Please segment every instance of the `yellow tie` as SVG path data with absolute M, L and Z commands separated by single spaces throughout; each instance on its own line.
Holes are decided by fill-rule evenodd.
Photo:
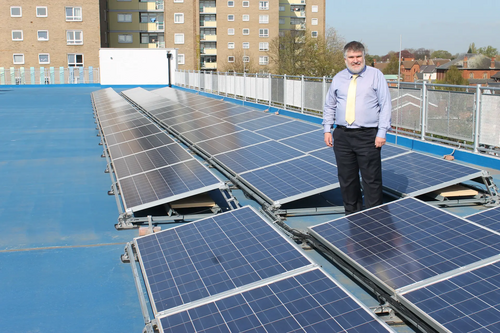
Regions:
M 357 80 L 356 80 L 359 75 L 353 75 L 349 85 L 347 97 L 346 110 L 345 119 L 349 126 L 350 125 L 354 122 L 355 118 L 355 108 L 356 92 Z

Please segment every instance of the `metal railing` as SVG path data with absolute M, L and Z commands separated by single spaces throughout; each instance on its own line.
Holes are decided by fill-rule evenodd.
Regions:
M 32 67 L 28 68 L 4 68 L 0 67 L 0 85 L 34 85 L 57 84 L 74 84 L 95 83 L 99 83 L 99 68 L 87 67 L 89 68 L 79 67 L 71 67 L 67 68 L 61 67 L 44 67 L 36 68 Z
M 392 117 L 393 133 L 441 143 L 496 155 L 500 154 L 500 88 L 476 86 L 462 86 L 422 83 L 400 83 L 388 82 L 392 100 Z M 302 113 L 314 116 L 321 117 L 326 96 L 332 78 L 264 74 L 230 73 L 176 70 L 175 84 L 187 88 Z

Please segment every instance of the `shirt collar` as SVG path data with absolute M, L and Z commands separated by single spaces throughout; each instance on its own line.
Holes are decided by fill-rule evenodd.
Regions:
M 365 63 L 365 65 L 364 68 L 358 73 L 357 74 L 357 75 L 362 76 L 363 76 L 364 72 L 365 72 L 367 67 Z M 349 78 L 353 78 L 352 77 L 354 74 L 350 72 L 351 71 L 347 68 L 346 67 L 349 77 Z

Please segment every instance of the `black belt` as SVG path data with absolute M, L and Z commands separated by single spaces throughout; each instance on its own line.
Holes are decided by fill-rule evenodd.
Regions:
M 345 126 L 341 125 L 337 125 L 337 128 L 344 129 L 342 130 L 357 131 L 361 131 L 375 129 L 379 129 L 376 127 L 365 127 L 353 128 L 349 128 Z

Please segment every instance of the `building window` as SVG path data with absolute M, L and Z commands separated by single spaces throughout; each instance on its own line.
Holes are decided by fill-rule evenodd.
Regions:
M 250 62 L 250 57 L 248 56 L 243 56 L 243 62 L 247 63 Z
M 183 54 L 178 54 L 177 57 L 177 64 L 185 64 L 185 55 Z
M 36 16 L 39 17 L 46 17 L 48 16 L 47 7 L 45 6 L 37 6 L 36 9 Z
M 268 51 L 269 49 L 269 43 L 267 42 L 260 42 L 259 45 L 259 51 Z
M 39 30 L 38 29 L 37 34 L 38 41 L 48 41 L 49 39 L 49 34 L 48 30 Z
M 12 6 L 11 5 L 10 10 L 11 17 L 22 17 L 22 8 L 19 6 Z M 23 62 L 24 64 L 24 61 Z
M 244 14 L 243 16 L 242 14 L 242 21 L 249 21 L 249 15 L 248 14 Z
M 259 10 L 269 10 L 269 1 L 259 1 Z
M 487 79 L 488 78 L 488 74 L 489 73 L 485 72 L 483 74 L 483 79 Z
M 230 21 L 234 21 L 234 15 L 233 14 L 229 14 L 228 16 L 227 14 L 227 20 Z
M 279 6 L 279 10 L 280 12 L 284 12 L 285 11 L 285 7 L 283 6 Z
M 283 18 L 279 18 L 279 24 L 281 25 L 285 24 L 285 19 Z
M 117 14 L 117 21 L 121 23 L 127 23 L 132 22 L 132 14 Z
M 259 65 L 267 65 L 269 62 L 269 57 L 267 56 L 259 56 Z
M 235 32 L 234 28 L 228 28 L 228 35 L 234 35 L 235 33 Z
M 250 32 L 249 28 L 243 28 L 242 30 L 242 34 L 245 35 L 249 35 L 249 30 Z
M 184 13 L 174 13 L 174 23 L 180 24 L 184 23 Z
M 242 7 L 249 7 L 249 1 L 243 1 L 242 3 Z
M 228 56 L 228 62 L 234 62 L 234 58 L 235 60 L 234 56 Z
M 23 39 L 23 31 L 21 30 L 12 30 L 12 40 L 15 41 L 22 41 Z
M 67 33 L 67 44 L 70 45 L 82 45 L 83 43 L 83 32 L 80 30 L 68 30 Z
M 268 24 L 269 22 L 269 15 L 259 15 L 259 23 L 264 24 Z
M 16 64 L 24 64 L 24 54 L 13 54 L 13 63 Z
M 39 54 L 38 56 L 39 64 L 50 64 L 50 55 L 46 53 L 44 54 Z
M 84 65 L 84 55 L 82 54 L 68 54 L 68 66 L 71 67 L 83 67 Z
M 157 33 L 141 33 L 140 37 L 141 39 L 141 43 L 144 44 L 155 43 L 159 42 L 163 42 L 163 36 L 160 35 L 160 40 Z
M 316 18 L 312 18 L 311 21 L 311 25 L 315 26 L 318 25 L 318 19 Z
M 118 37 L 118 43 L 133 43 L 133 35 L 129 34 L 119 34 Z
M 242 48 L 245 49 L 249 49 L 250 47 L 250 43 L 248 42 L 243 42 L 242 44 Z
M 259 29 L 259 37 L 269 37 L 269 29 Z
M 233 42 L 228 42 L 228 49 L 234 49 L 235 47 L 235 43 Z
M 318 36 L 318 31 L 312 31 L 311 34 L 312 39 L 313 38 L 317 38 Z
M 174 3 L 182 3 L 185 1 L 183 0 L 174 0 Z
M 82 8 L 80 7 L 67 7 L 65 8 L 66 14 L 66 21 L 82 21 Z
M 474 74 L 472 71 L 470 74 L 469 72 L 469 77 L 470 79 L 474 79 Z
M 228 1 L 227 3 L 228 7 L 234 7 L 234 1 Z
M 174 36 L 174 44 L 184 44 L 184 34 L 182 33 L 176 33 Z
M 311 11 L 315 13 L 319 12 L 318 11 L 318 5 L 312 5 L 311 7 Z

